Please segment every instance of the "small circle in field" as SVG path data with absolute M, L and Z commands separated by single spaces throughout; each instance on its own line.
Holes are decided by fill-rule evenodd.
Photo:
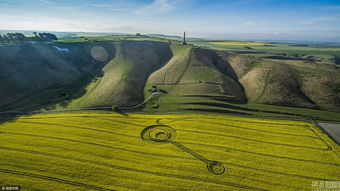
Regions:
M 107 51 L 104 47 L 100 46 L 94 46 L 93 48 L 92 46 L 91 53 L 92 57 L 96 60 L 100 62 L 105 62 L 109 57 L 109 55 Z
M 212 173 L 218 175 L 220 175 L 224 173 L 225 171 L 225 167 L 220 162 L 216 161 L 212 161 L 208 163 L 207 166 L 208 170 Z
M 157 143 L 168 143 L 168 142 L 176 137 L 176 133 L 175 129 L 171 128 L 170 126 L 162 125 L 153 125 L 145 128 L 141 133 L 141 138 L 145 141 Z
M 168 134 L 164 132 L 160 132 L 158 133 L 157 133 L 155 137 L 158 139 L 163 140 L 169 139 L 168 138 Z

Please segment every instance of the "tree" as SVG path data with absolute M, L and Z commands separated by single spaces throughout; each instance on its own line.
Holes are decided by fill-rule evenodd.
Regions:
M 10 40 L 6 34 L 4 34 L 3 37 L 3 42 L 9 42 Z
M 37 32 L 33 32 L 34 37 L 33 37 L 30 39 L 37 40 L 38 40 L 38 36 Z
M 58 40 L 57 36 L 54 34 L 48 33 L 49 39 L 52 40 Z
M 116 113 L 119 109 L 120 108 L 116 105 L 113 105 L 112 107 L 112 111 L 116 111 Z
M 44 40 L 44 36 L 43 33 L 38 33 L 38 40 L 42 40 L 43 41 Z
M 47 41 L 58 40 L 58 39 L 55 34 L 47 33 L 41 33 L 33 32 L 34 37 L 27 37 L 22 33 L 8 33 L 1 35 L 0 40 L 0 42 L 17 42 L 30 41 L 28 40 L 35 41 Z
M 14 40 L 13 34 L 11 33 L 7 33 L 5 34 L 9 42 L 10 41 Z
M 54 40 L 58 40 L 58 39 L 55 34 L 47 33 L 38 33 L 39 39 L 39 40 L 44 41 Z
M 16 33 L 14 34 L 16 39 L 16 40 L 20 41 L 24 41 L 27 40 L 27 39 L 25 35 L 21 33 Z
M 24 41 L 26 40 L 26 36 L 24 34 L 20 33 L 6 33 L 6 35 L 9 41 Z

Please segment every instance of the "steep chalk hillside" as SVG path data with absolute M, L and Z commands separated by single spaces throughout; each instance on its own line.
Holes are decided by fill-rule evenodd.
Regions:
M 257 61 L 254 65 L 253 68 L 240 78 L 240 81 L 246 90 L 249 101 L 256 103 L 310 108 L 318 108 L 333 111 L 340 111 L 340 93 L 339 89 L 340 83 L 340 72 L 335 69 L 333 65 L 329 64 L 318 64 L 310 61 L 276 60 L 262 60 Z
M 287 62 L 286 60 L 285 64 L 289 67 L 293 69 L 293 71 L 298 78 L 300 83 L 300 88 L 309 99 L 316 104 L 319 108 L 334 111 L 340 111 L 340 71 L 336 69 L 334 65 L 328 64 L 319 64 L 314 62 L 308 61 L 295 61 Z
M 281 60 L 277 58 L 259 58 L 251 56 L 234 54 L 230 52 L 199 48 L 191 45 L 184 46 L 174 42 L 140 39 L 142 40 L 121 40 L 102 42 L 27 43 L 12 45 L 0 45 L 0 110 L 5 110 L 22 108 L 26 110 L 49 107 L 49 109 L 62 108 L 133 106 L 142 102 L 151 96 L 150 89 L 154 86 L 166 93 L 159 100 L 157 96 L 148 103 L 146 108 L 161 109 L 219 109 L 225 107 L 234 107 L 228 103 L 254 103 L 298 107 L 320 109 L 331 111 L 340 111 L 340 72 L 332 63 L 319 63 L 309 60 Z M 61 52 L 53 46 L 69 50 L 69 52 Z M 32 105 L 38 107 L 26 107 Z
M 314 107 L 314 103 L 308 98 L 300 88 L 297 76 L 295 76 L 289 67 L 283 64 L 277 63 L 273 63 L 269 61 L 263 61 L 258 63 L 255 67 L 241 78 L 241 82 L 247 91 L 249 99 L 254 102 L 261 103 L 271 104 L 276 105 L 295 106 L 300 107 Z
M 172 45 L 172 49 L 174 52 L 174 56 L 166 66 L 155 72 L 149 77 L 146 88 L 150 88 L 150 86 L 155 85 L 168 92 L 169 96 L 188 97 L 202 96 L 201 97 L 209 96 L 232 97 L 235 101 L 242 102 L 246 101 L 242 86 L 237 82 L 237 78 L 233 70 L 228 63 L 213 51 L 196 48 L 191 48 L 190 46 L 182 47 L 178 45 Z
M 65 44 L 61 43 L 27 43 L 23 44 L 0 46 L 0 108 L 13 104 L 27 97 L 34 96 L 44 90 L 52 90 L 72 84 L 85 75 L 91 73 L 106 60 L 97 61 L 92 55 L 99 57 L 101 56 L 94 48 L 93 50 L 94 45 L 90 43 L 69 43 Z M 115 50 L 106 43 L 101 43 L 101 46 L 107 47 L 107 54 L 114 54 Z M 52 46 L 56 46 L 59 48 L 66 48 L 71 52 L 60 52 Z M 57 97 L 60 95 L 52 95 Z
M 307 60 L 288 60 L 266 59 L 257 58 L 250 56 L 241 56 L 222 51 L 217 51 L 197 48 L 193 48 L 189 46 L 183 47 L 176 45 L 172 45 L 174 56 L 167 65 L 152 74 L 149 78 L 145 90 L 149 90 L 152 85 L 156 85 L 161 89 L 167 91 L 168 95 L 164 96 L 161 104 L 158 103 L 158 107 L 166 108 L 177 102 L 183 104 L 199 105 L 212 106 L 208 99 L 202 98 L 209 98 L 234 102 L 245 103 L 245 102 L 275 105 L 320 109 L 332 111 L 340 111 L 340 77 L 340 72 L 331 64 L 323 64 L 317 63 Z M 213 103 L 214 106 L 219 106 Z
M 86 94 L 74 101 L 69 105 L 72 107 L 87 107 L 110 106 L 114 105 L 123 106 L 129 106 L 137 104 L 144 100 L 143 88 L 148 77 L 152 72 L 158 69 L 162 66 L 172 57 L 172 53 L 167 43 L 147 41 L 123 41 L 115 43 L 117 50 L 116 57 L 112 60 L 102 69 L 103 75 L 98 81 L 88 86 Z

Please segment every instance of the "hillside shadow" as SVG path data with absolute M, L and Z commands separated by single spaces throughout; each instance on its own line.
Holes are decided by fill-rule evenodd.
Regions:
M 129 117 L 128 113 L 124 112 L 126 111 L 120 110 L 119 110 L 115 111 L 115 112 L 125 117 Z
M 334 61 L 335 64 L 340 66 L 340 57 L 336 57 L 335 56 Z
M 8 60 L 9 63 L 16 63 L 15 58 L 27 57 L 28 61 L 36 63 L 29 69 L 32 70 L 29 74 L 37 79 L 31 79 L 30 83 L 36 83 L 38 88 L 30 88 L 23 99 L 3 106 L 3 111 L 18 111 L 1 115 L 0 118 L 0 123 L 14 119 L 25 112 L 38 110 L 42 109 L 53 110 L 57 108 L 57 106 L 67 107 L 72 101 L 81 97 L 87 93 L 86 87 L 92 82 L 103 76 L 102 68 L 115 57 L 116 49 L 112 43 L 103 42 L 99 43 L 62 43 L 58 42 L 54 43 L 36 42 L 25 42 L 16 44 L 18 51 L 13 54 Z M 57 73 L 67 69 L 71 68 L 79 73 L 80 77 L 69 84 L 64 85 L 64 79 L 60 78 L 56 78 L 57 81 L 53 83 L 48 88 L 41 88 L 45 82 L 46 78 L 55 78 L 53 72 Z M 109 54 L 109 56 L 105 62 L 102 62 L 95 60 L 91 53 L 91 49 L 95 46 L 100 46 L 105 48 Z M 70 49 L 71 54 L 66 55 L 60 54 L 52 46 L 57 46 Z M 34 76 L 34 66 L 42 67 L 40 73 L 45 75 L 44 78 L 38 75 Z M 19 75 L 26 76 L 26 72 L 28 66 L 21 69 Z M 15 66 L 20 67 L 17 63 Z M 66 75 L 72 73 L 64 73 Z M 61 77 L 59 73 L 57 76 Z
M 152 73 L 160 69 L 168 63 L 172 59 L 173 55 L 170 45 L 166 43 L 161 42 L 139 41 L 138 42 L 129 40 L 121 41 L 121 47 L 123 56 L 132 60 L 135 65 L 133 69 L 129 72 L 129 76 L 135 76 L 131 79 L 131 83 L 139 93 L 139 99 L 136 104 L 141 102 L 146 99 L 145 96 L 144 91 L 146 87 L 148 79 Z
M 198 59 L 202 59 L 202 60 L 206 59 L 210 59 L 211 63 L 209 64 L 207 64 L 207 66 L 213 68 L 211 69 L 216 69 L 220 72 L 226 76 L 230 78 L 240 87 L 241 91 L 241 92 L 244 96 L 244 99 L 240 102 L 245 103 L 247 103 L 247 98 L 245 92 L 245 90 L 241 83 L 239 81 L 237 74 L 229 62 L 226 61 L 222 56 L 218 54 L 218 51 L 215 51 L 207 49 L 197 49 L 193 50 L 198 52 L 195 53 Z
M 19 115 L 15 114 L 0 114 L 0 125 L 11 120 L 15 120 Z
M 55 104 L 50 104 L 46 109 L 52 109 L 50 110 L 56 109 L 57 106 L 66 107 L 73 101 L 81 97 L 87 93 L 86 87 L 91 83 L 94 83 L 100 78 L 104 75 L 102 68 L 107 64 L 115 57 L 116 51 L 115 46 L 111 43 L 101 43 L 86 43 L 84 46 L 84 43 L 66 43 L 71 44 L 70 51 L 75 53 L 68 58 L 64 58 L 66 62 L 77 67 L 79 71 L 86 71 L 78 79 L 68 86 L 64 87 L 63 92 L 60 92 L 59 96 L 62 99 L 55 101 Z M 104 47 L 108 51 L 109 55 L 105 62 L 100 62 L 94 59 L 91 54 L 91 47 L 97 46 Z M 65 43 L 59 43 L 61 47 Z

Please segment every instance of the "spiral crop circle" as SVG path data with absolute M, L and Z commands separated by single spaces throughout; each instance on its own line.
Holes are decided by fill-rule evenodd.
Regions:
M 168 143 L 168 142 L 176 137 L 176 133 L 175 129 L 171 128 L 170 126 L 162 125 L 153 125 L 145 128 L 141 133 L 141 138 L 145 141 L 159 143 Z

